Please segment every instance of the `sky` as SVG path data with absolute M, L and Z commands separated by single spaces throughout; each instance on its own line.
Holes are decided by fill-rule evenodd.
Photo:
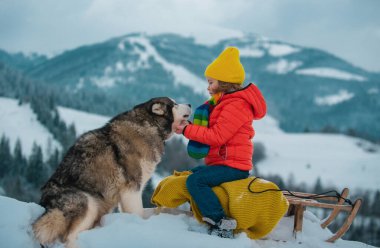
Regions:
M 380 0 L 336 0 L 332 1 L 310 0 L 196 0 L 69 0 L 62 1 L 44 0 L 0 0 L 0 48 L 10 52 L 35 52 L 53 55 L 82 45 L 95 43 L 133 32 L 159 33 L 164 32 L 172 32 L 184 35 L 192 35 L 204 42 L 213 42 L 224 36 L 236 35 L 242 32 L 254 33 L 273 39 L 292 43 L 298 45 L 323 49 L 367 70 L 380 72 L 380 16 L 377 12 L 380 8 Z

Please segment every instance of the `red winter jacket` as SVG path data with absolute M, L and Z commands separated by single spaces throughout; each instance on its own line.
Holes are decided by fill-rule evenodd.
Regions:
M 266 104 L 264 98 L 257 86 L 251 83 L 243 89 L 233 92 L 224 94 L 212 111 L 209 118 L 209 127 L 191 124 L 187 125 L 184 131 L 184 136 L 188 138 L 211 146 L 205 161 L 206 165 L 225 165 L 242 170 L 248 170 L 252 169 L 253 144 L 251 140 L 255 133 L 252 125 L 252 121 L 264 117 L 266 113 Z

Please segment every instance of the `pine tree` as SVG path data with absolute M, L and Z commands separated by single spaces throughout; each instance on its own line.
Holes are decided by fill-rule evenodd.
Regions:
M 27 164 L 26 158 L 23 156 L 22 152 L 22 148 L 20 139 L 17 139 L 13 154 L 13 165 L 11 170 L 11 174 L 14 175 L 22 175 L 24 171 Z
M 47 163 L 51 170 L 54 171 L 57 167 L 59 164 L 61 157 L 59 152 L 58 149 L 55 149 L 55 150 L 51 155 L 48 160 Z
M 316 181 L 316 184 L 315 184 L 313 192 L 318 193 L 322 193 L 323 189 L 321 181 L 321 179 L 319 176 Z
M 0 178 L 4 177 L 7 173 L 8 174 L 12 166 L 12 156 L 10 151 L 9 140 L 9 139 L 4 136 L 6 135 L 3 135 L 0 142 Z
M 289 177 L 288 178 L 286 183 L 286 187 L 290 190 L 295 190 L 296 186 L 295 179 L 295 177 L 293 173 L 290 173 Z
M 33 144 L 32 153 L 29 159 L 29 164 L 26 171 L 26 178 L 30 183 L 36 187 L 40 186 L 46 181 L 47 177 L 47 172 L 45 166 L 43 162 L 43 156 L 41 147 L 35 143 Z
M 259 170 L 257 164 L 264 159 L 265 159 L 266 155 L 265 154 L 265 148 L 264 144 L 260 142 L 256 142 L 254 145 L 254 151 L 252 159 L 253 160 L 254 168 L 254 175 L 259 175 Z
M 191 158 L 187 153 L 186 146 L 181 139 L 174 138 L 165 144 L 165 153 L 161 161 L 157 166 L 157 172 L 163 174 L 167 174 L 167 173 L 171 174 L 174 170 L 181 171 L 188 170 L 198 165 L 204 163 L 200 160 L 196 160 Z
M 76 139 L 76 131 L 75 126 L 73 123 L 69 125 L 67 132 L 68 147 L 67 148 L 71 147 L 74 143 Z
M 369 216 L 371 213 L 371 208 L 372 206 L 370 204 L 370 192 L 368 189 L 361 194 L 360 198 L 362 198 L 362 202 L 361 207 L 359 211 L 359 215 L 360 214 L 364 216 Z
M 142 197 L 143 203 L 144 208 L 154 207 L 154 206 L 151 201 L 152 193 L 153 195 L 154 189 L 152 184 L 152 180 L 150 179 L 147 183 L 145 189 L 144 189 Z
M 373 203 L 371 208 L 372 212 L 373 215 L 377 217 L 380 217 L 380 207 L 379 209 L 380 203 L 380 192 L 378 189 L 375 194 Z

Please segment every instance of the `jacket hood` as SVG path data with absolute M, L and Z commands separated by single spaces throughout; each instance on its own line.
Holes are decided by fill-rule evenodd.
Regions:
M 260 119 L 264 117 L 266 113 L 267 109 L 266 103 L 264 98 L 258 87 L 254 84 L 251 83 L 242 89 L 229 93 L 225 93 L 222 99 L 222 100 L 226 100 L 229 99 L 233 100 L 233 98 L 239 98 L 243 99 L 251 105 L 253 114 L 254 115 L 254 119 Z

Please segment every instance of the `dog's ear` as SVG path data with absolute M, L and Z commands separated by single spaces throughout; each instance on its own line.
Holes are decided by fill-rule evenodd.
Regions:
M 156 114 L 157 115 L 164 115 L 165 113 L 165 105 L 162 103 L 154 103 L 153 105 L 152 103 L 151 109 L 152 113 Z

